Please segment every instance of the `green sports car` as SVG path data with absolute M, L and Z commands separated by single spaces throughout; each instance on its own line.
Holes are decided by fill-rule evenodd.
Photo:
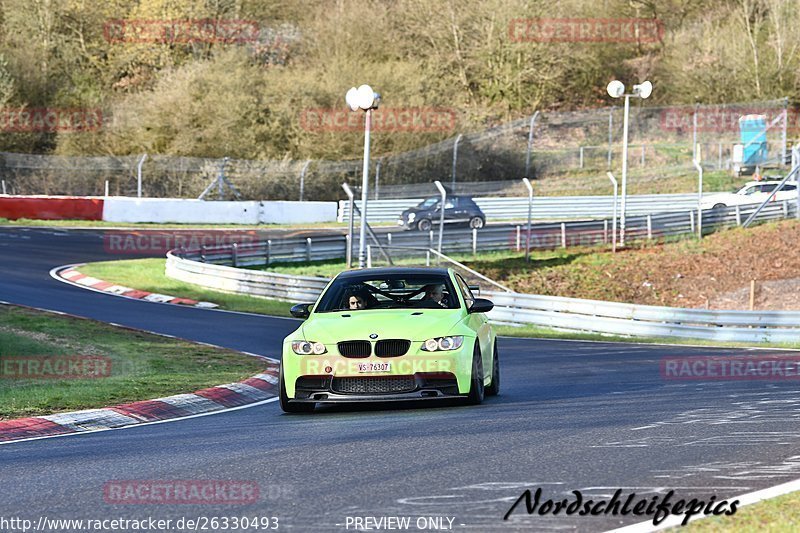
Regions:
M 280 404 L 285 412 L 311 412 L 318 403 L 371 401 L 397 401 L 454 397 L 476 404 L 499 391 L 499 362 L 495 335 L 485 315 L 493 306 L 492 301 L 474 297 L 471 288 L 461 275 L 451 269 L 391 267 L 342 272 L 329 283 L 315 304 L 297 304 L 292 309 L 293 316 L 307 320 L 284 340 L 280 373 Z

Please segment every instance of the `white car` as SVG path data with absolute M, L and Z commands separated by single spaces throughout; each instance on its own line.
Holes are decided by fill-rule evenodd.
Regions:
M 751 181 L 746 184 L 740 189 L 734 193 L 712 193 L 704 196 L 701 203 L 702 209 L 714 209 L 749 204 L 759 204 L 768 198 L 780 183 L 780 181 Z M 794 200 L 797 198 L 797 183 L 793 181 L 788 181 L 781 190 L 774 195 L 773 201 Z

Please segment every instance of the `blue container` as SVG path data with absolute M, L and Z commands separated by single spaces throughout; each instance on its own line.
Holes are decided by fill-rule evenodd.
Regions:
M 746 115 L 739 118 L 740 139 L 743 146 L 743 165 L 749 167 L 760 165 L 766 162 L 768 156 L 766 132 L 766 117 L 763 115 Z

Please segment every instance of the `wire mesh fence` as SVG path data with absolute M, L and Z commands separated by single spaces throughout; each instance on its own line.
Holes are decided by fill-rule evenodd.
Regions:
M 497 196 L 526 196 L 520 177 L 529 176 L 534 182 L 538 196 L 608 193 L 607 170 L 619 174 L 622 158 L 623 110 L 619 106 L 570 112 L 543 112 L 475 132 L 465 132 L 412 151 L 380 155 L 380 146 L 374 146 L 369 172 L 369 197 L 380 199 L 418 197 L 436 193 L 431 183 L 437 179 L 457 194 Z M 8 194 L 104 195 L 107 181 L 110 195 L 138 196 L 158 197 L 197 198 L 208 188 L 207 199 L 220 199 L 233 192 L 221 186 L 220 175 L 233 185 L 243 200 L 336 200 L 344 197 L 340 184 L 347 181 L 360 195 L 362 160 L 261 160 L 221 159 L 159 155 L 99 156 L 65 156 L 0 153 L 0 175 Z M 740 128 L 740 117 L 763 115 L 766 131 L 757 143 L 762 167 L 780 167 L 785 161 L 790 140 L 798 136 L 798 113 L 783 100 L 714 105 L 645 107 L 638 99 L 631 106 L 629 124 L 628 175 L 630 193 L 675 193 L 693 191 L 695 172 L 691 160 L 700 158 L 705 169 L 732 172 L 736 146 L 744 144 L 745 152 L 754 147 L 743 139 L 747 133 Z

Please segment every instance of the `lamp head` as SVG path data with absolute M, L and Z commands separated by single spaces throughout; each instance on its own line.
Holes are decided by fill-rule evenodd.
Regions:
M 617 80 L 613 80 L 608 84 L 607 89 L 608 94 L 613 98 L 619 98 L 624 95 L 625 88 L 623 83 Z
M 634 94 L 637 95 L 643 99 L 647 99 L 651 94 L 653 89 L 652 82 L 646 81 L 638 85 L 634 85 L 633 90 Z

